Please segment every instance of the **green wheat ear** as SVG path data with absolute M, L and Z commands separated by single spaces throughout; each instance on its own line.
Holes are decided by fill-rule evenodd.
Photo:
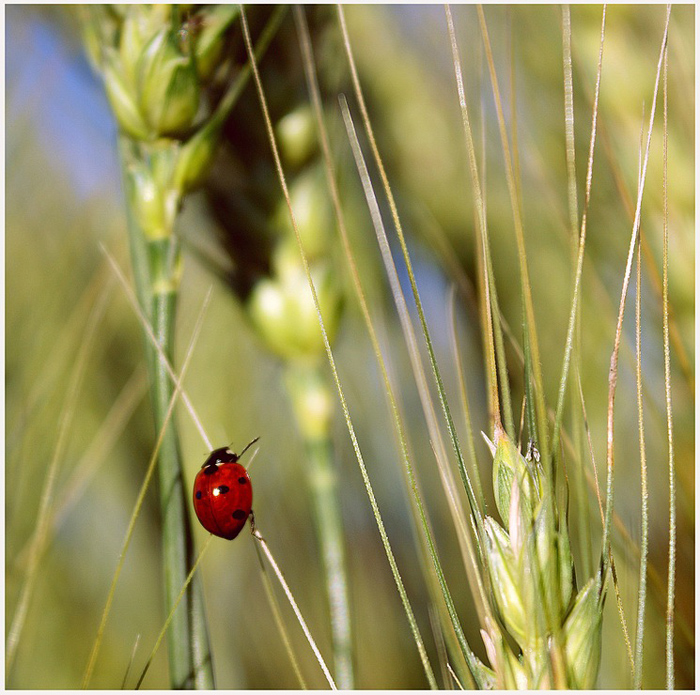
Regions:
M 493 482 L 496 505 L 503 524 L 489 516 L 485 517 L 486 551 L 483 556 L 484 568 L 489 581 L 490 595 L 497 621 L 487 621 L 488 630 L 482 632 L 499 686 L 508 688 L 523 687 L 531 688 L 552 687 L 556 681 L 567 683 L 568 687 L 588 689 L 594 687 L 600 663 L 603 602 L 599 598 L 593 578 L 576 594 L 568 531 L 564 522 L 558 526 L 553 521 L 559 517 L 548 486 L 543 485 L 544 469 L 537 456 L 524 457 L 505 432 L 497 427 L 496 444 L 489 443 L 493 456 Z M 552 647 L 553 641 L 560 646 L 559 655 Z M 518 645 L 517 655 L 509 645 L 514 643 Z

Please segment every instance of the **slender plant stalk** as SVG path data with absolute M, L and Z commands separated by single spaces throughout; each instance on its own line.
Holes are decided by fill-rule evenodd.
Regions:
M 60 498 L 51 509 L 48 523 L 51 535 L 55 535 L 64 521 L 67 514 L 72 510 L 91 479 L 122 432 L 127 421 L 133 414 L 138 404 L 146 392 L 145 369 L 139 364 L 116 399 L 92 441 L 79 460 L 64 487 Z M 26 563 L 32 540 L 31 537 L 17 554 L 16 563 L 21 566 Z M 47 543 L 52 542 L 49 536 Z
M 562 5 L 562 35 L 565 111 L 566 154 L 567 170 L 569 220 L 572 254 L 572 268 L 576 269 L 579 243 L 578 222 L 579 213 L 576 174 L 574 114 L 574 98 L 571 38 L 571 15 L 569 5 Z M 574 496 L 576 502 L 579 543 L 579 556 L 582 561 L 583 576 L 588 577 L 592 575 L 592 546 L 590 520 L 584 477 L 584 460 L 582 422 L 578 405 L 576 389 L 572 388 L 568 390 L 571 413 L 571 424 L 575 463 L 572 477 Z M 574 365 L 580 365 L 581 343 L 581 310 L 577 307 L 572 343 L 571 360 Z M 555 417 L 555 431 L 557 426 Z
M 87 359 L 106 309 L 113 282 L 109 281 L 104 287 L 93 304 L 83 335 L 83 339 L 71 373 L 59 421 L 55 448 L 46 472 L 46 477 L 42 489 L 35 528 L 29 548 L 27 569 L 17 605 L 10 624 L 6 645 L 5 669 L 8 676 L 12 668 L 40 568 L 40 561 L 45 550 L 50 529 L 51 509 L 58 472 L 64 455 L 82 381 L 85 374 Z
M 436 646 L 438 654 L 438 660 L 440 665 L 443 687 L 449 680 L 449 674 L 447 669 L 448 659 L 448 654 L 438 616 L 434 607 L 430 605 L 429 610 L 429 618 L 433 636 Z
M 495 349 L 495 357 L 490 358 L 494 365 L 494 390 L 495 402 L 493 417 L 494 431 L 501 425 L 511 438 L 515 439 L 515 429 L 510 388 L 510 380 L 507 367 L 502 323 L 503 319 L 500 310 L 490 247 L 488 240 L 487 229 L 484 223 L 484 238 L 482 239 L 483 263 L 486 275 L 485 285 L 488 289 L 488 305 L 488 320 L 487 324 L 489 333 L 488 343 L 493 345 Z M 500 404 L 498 398 L 498 386 L 500 382 Z
M 621 293 L 613 350 L 611 356 L 609 378 L 607 420 L 607 443 L 606 460 L 607 470 L 605 522 L 603 532 L 603 576 L 599 576 L 599 593 L 603 595 L 603 585 L 611 556 L 611 530 L 614 494 L 613 480 L 614 474 L 614 403 L 618 373 L 618 360 L 622 331 L 622 324 L 633 258 L 640 226 L 642 198 L 646 176 L 660 79 L 664 55 L 666 50 L 671 7 L 668 5 L 664 30 L 658 63 L 645 149 L 638 191 L 635 215 Z
M 535 404 L 539 429 L 538 436 L 538 444 L 542 458 L 546 462 L 550 461 L 550 443 L 546 425 L 548 421 L 545 407 L 540 355 L 536 333 L 534 314 L 524 241 L 524 233 L 520 208 L 518 204 L 517 189 L 510 146 L 509 146 L 496 72 L 483 10 L 481 6 L 476 6 L 483 38 L 497 112 L 509 192 L 511 200 L 520 271 L 521 288 L 527 319 L 525 339 L 531 343 Z
M 597 129 L 597 122 L 605 32 L 606 6 L 602 12 L 600 42 L 594 99 L 593 101 L 591 131 L 587 169 L 584 205 L 580 232 L 577 236 L 578 207 L 576 190 L 575 163 L 573 93 L 571 58 L 571 29 L 569 9 L 567 5 L 563 10 L 563 34 L 566 112 L 567 155 L 569 182 L 569 197 L 570 219 L 574 240 L 578 235 L 578 243 L 573 246 L 575 269 L 575 276 L 573 289 L 572 306 L 567 334 L 566 345 L 553 432 L 553 452 L 557 457 L 563 415 L 564 399 L 567 386 L 570 362 L 572 358 L 577 364 L 581 315 L 579 301 L 587 227 L 587 220 L 592 180 L 593 163 Z M 584 576 L 589 576 L 591 568 L 590 555 L 590 529 L 582 482 L 582 458 L 580 458 L 574 474 L 578 499 L 579 519 L 579 528 L 582 539 L 582 548 Z M 574 417 L 574 425 L 578 430 L 578 419 Z M 572 390 L 572 404 L 577 400 Z
M 479 266 L 478 274 L 482 296 L 486 297 L 487 301 L 481 303 L 483 333 L 485 345 L 484 353 L 487 366 L 486 370 L 487 376 L 490 416 L 491 423 L 500 422 L 500 411 L 498 405 L 498 380 L 494 357 L 493 332 L 490 328 L 493 320 L 488 301 L 490 294 L 490 288 L 484 280 L 486 276 L 485 267 L 485 259 L 487 251 L 485 198 L 479 175 L 479 171 L 467 104 L 458 45 L 450 6 L 446 4 L 445 11 L 459 102 L 467 151 L 475 205 L 476 226 L 479 232 L 477 236 L 477 259 Z
M 189 496 L 184 473 L 175 422 L 172 418 L 167 424 L 159 458 L 159 485 L 163 528 L 163 538 L 166 600 L 168 605 L 174 606 L 194 560 L 194 546 L 189 511 Z M 200 689 L 209 689 L 214 687 L 210 648 L 200 583 L 196 580 L 187 591 L 185 603 L 173 617 L 173 628 L 169 635 L 168 643 L 171 678 L 174 684 L 190 685 Z M 172 362 L 173 355 L 176 293 L 172 291 L 154 293 L 154 324 L 158 341 Z M 173 385 L 166 369 L 158 359 L 153 392 L 155 422 L 160 426 L 166 422 L 168 404 L 173 395 Z M 150 349 L 150 358 L 157 359 L 155 350 Z
M 157 651 L 170 624 L 174 618 L 175 613 L 179 605 L 194 577 L 195 573 L 201 562 L 214 536 L 210 534 L 196 559 L 193 564 L 180 590 L 176 596 L 171 609 L 161 630 L 158 636 L 137 683 L 135 689 L 139 689 L 148 671 Z
M 268 545 L 258 529 L 253 524 L 252 532 L 255 539 L 267 558 L 297 618 L 328 683 L 332 690 L 337 690 L 337 687 L 331 674 L 314 640 L 284 577 L 270 550 Z
M 510 6 L 506 6 L 505 28 L 507 37 L 506 50 L 506 62 L 509 67 L 508 73 L 509 89 L 509 99 L 512 106 L 510 120 L 511 141 L 513 146 L 513 160 L 514 170 L 517 174 L 515 181 L 516 199 L 517 197 L 518 205 L 522 209 L 522 181 L 520 163 L 518 139 L 518 116 L 516 82 L 516 70 L 514 44 L 513 21 L 512 23 L 513 8 Z
M 304 440 L 306 455 L 306 472 L 314 508 L 315 523 L 320 545 L 330 609 L 331 628 L 334 654 L 335 679 L 340 689 L 353 689 L 352 637 L 345 552 L 338 485 L 333 458 L 334 449 L 330 434 L 330 408 L 324 407 L 331 399 L 324 375 L 318 367 L 300 364 L 289 364 L 287 368 L 287 386 L 294 408 L 299 429 Z M 317 418 L 309 410 L 308 403 L 322 411 Z
M 667 71 L 668 55 L 666 47 L 663 53 L 663 92 L 664 114 L 663 145 L 663 276 L 663 325 L 664 347 L 664 373 L 669 464 L 669 540 L 668 585 L 666 616 L 666 689 L 673 689 L 675 684 L 673 641 L 674 634 L 675 578 L 676 554 L 676 485 L 671 392 L 669 322 L 668 267 L 668 240 L 669 236 L 668 221 L 668 94 Z M 671 9 L 669 4 L 667 18 L 667 27 Z
M 151 385 L 151 395 L 156 431 L 165 430 L 159 456 L 159 496 L 161 509 L 163 562 L 166 610 L 170 611 L 187 576 L 193 561 L 193 546 L 187 494 L 175 421 L 166 421 L 169 403 L 173 395 L 173 385 L 167 363 L 173 362 L 175 316 L 179 254 L 174 236 L 148 241 L 146 233 L 140 227 L 136 216 L 130 212 L 128 217 L 135 285 L 143 313 L 147 317 L 159 348 L 166 359 L 162 359 L 157 349 L 144 334 L 146 359 Z M 213 671 L 200 583 L 196 581 L 188 590 L 185 603 L 174 615 L 168 638 L 170 678 L 173 687 L 213 688 Z M 131 148 L 124 139 L 121 149 L 123 172 L 132 166 Z M 127 180 L 127 206 L 131 204 L 131 187 Z
M 578 556 L 581 560 L 581 576 L 590 577 L 593 573 L 593 546 L 591 528 L 591 516 L 589 506 L 589 489 L 586 484 L 585 426 L 582 409 L 580 405 L 578 382 L 569 389 L 570 410 L 572 414 L 571 421 L 574 468 L 572 476 L 573 495 L 577 503 L 576 521 L 578 526 L 579 548 Z M 580 359 L 581 351 L 581 313 L 579 312 L 574 338 L 574 346 L 572 357 L 576 375 L 573 379 L 577 382 L 579 378 Z
M 637 286 L 635 307 L 636 311 L 636 331 L 637 361 L 636 374 L 639 429 L 641 491 L 641 534 L 637 621 L 633 669 L 633 687 L 640 690 L 642 686 L 642 671 L 644 628 L 644 620 L 646 604 L 648 542 L 649 526 L 647 465 L 643 418 L 641 347 L 641 255 L 638 251 L 637 258 L 637 271 L 636 278 Z
M 60 333 L 53 336 L 52 351 L 53 358 L 43 364 L 35 379 L 33 386 L 27 391 L 25 404 L 18 415 L 16 412 L 12 420 L 7 420 L 5 424 L 6 438 L 6 450 L 8 454 L 6 461 L 6 469 L 10 468 L 9 452 L 17 450 L 19 441 L 26 431 L 26 426 L 44 399 L 58 388 L 58 379 L 65 374 L 65 363 L 73 360 L 77 345 L 82 344 L 83 318 L 89 314 L 91 305 L 103 286 L 105 275 L 99 271 L 95 272 L 71 310 Z
M 337 478 L 332 458 L 334 449 L 330 437 L 323 440 L 310 440 L 306 442 L 307 460 L 312 481 L 311 489 L 315 507 L 316 527 L 320 532 L 320 542 L 330 604 L 331 627 L 334 651 L 335 678 L 339 687 L 344 690 L 352 689 L 354 681 L 352 653 L 353 648 L 350 615 L 346 562 Z
M 455 293 L 454 285 L 450 295 L 448 307 L 450 342 L 452 346 L 452 352 L 457 374 L 457 380 L 460 386 L 460 398 L 467 435 L 467 446 L 477 499 L 482 509 L 485 508 L 484 494 L 481 482 L 475 444 L 466 382 L 463 365 L 460 356 L 459 342 L 457 335 L 457 324 L 455 310 Z
M 536 416 L 534 406 L 534 397 L 532 379 L 532 357 L 528 341 L 526 339 L 523 346 L 525 392 L 523 406 L 523 418 L 527 420 L 528 431 L 528 435 L 531 441 L 535 442 L 537 439 L 537 431 Z M 526 317 L 523 305 L 521 309 L 523 326 L 526 326 Z
M 281 614 L 279 604 L 274 594 L 273 587 L 261 556 L 260 548 L 256 545 L 256 552 L 258 559 L 264 588 L 270 604 L 276 626 L 279 631 L 286 651 L 288 655 L 301 689 L 306 690 L 308 689 L 291 642 L 288 632 Z
M 446 665 L 452 679 L 457 687 L 457 689 L 462 691 L 466 689 L 465 688 L 460 681 L 450 663 L 448 662 Z
M 123 433 L 128 422 L 147 391 L 146 373 L 143 365 L 139 363 L 115 400 L 90 445 L 77 463 L 65 487 L 63 498 L 53 511 L 51 523 L 55 533 L 57 528 L 62 524 L 66 516 L 75 506 L 91 480 L 99 472 L 99 467 Z
M 557 452 L 563 415 L 564 399 L 567 384 L 570 361 L 574 343 L 574 333 L 580 313 L 579 308 L 580 283 L 582 274 L 587 228 L 587 218 L 593 174 L 594 151 L 596 139 L 598 110 L 605 32 L 606 9 L 604 5 L 602 14 L 599 52 L 595 91 L 592 113 L 591 131 L 586 179 L 585 199 L 580 232 L 578 236 L 578 249 L 571 309 L 567 334 L 565 354 L 560 383 L 552 442 L 553 452 Z M 573 177 L 571 188 L 575 189 L 575 173 L 573 160 L 571 161 L 569 175 Z M 570 205 L 576 205 L 575 193 L 570 193 Z M 567 112 L 567 124 L 570 117 L 573 126 L 573 113 L 569 116 Z M 571 147 L 573 148 L 573 132 L 570 133 Z M 576 214 L 573 210 L 571 215 L 573 223 Z M 569 68 L 567 72 L 568 79 L 571 72 Z
M 634 205 L 614 151 L 610 136 L 601 121 L 600 128 L 600 138 L 615 183 L 615 187 L 630 221 L 634 220 Z M 669 322 L 670 340 L 685 378 L 685 382 L 691 394 L 695 396 L 695 381 L 692 366 L 689 359 L 674 316 L 673 307 L 669 306 Z M 663 293 L 661 274 L 657 267 L 653 252 L 642 227 L 640 233 L 642 251 L 645 257 L 648 276 L 652 281 L 651 286 L 661 302 Z M 602 283 L 595 273 L 591 276 L 596 280 L 598 287 L 602 287 Z M 647 402 L 656 410 L 656 398 Z M 607 295 L 603 295 L 607 310 L 609 301 Z M 645 393 L 650 392 L 645 379 Z
M 133 666 L 140 641 L 141 635 L 139 634 L 136 638 L 134 642 L 130 656 L 129 662 L 125 671 L 122 681 L 120 689 L 125 691 L 127 681 L 130 675 Z
M 213 449 L 212 443 L 187 393 L 182 387 L 180 380 L 157 339 L 152 327 L 138 303 L 138 299 L 121 269 L 109 252 L 103 249 L 123 288 L 127 297 L 141 324 L 146 339 L 156 351 L 160 360 L 170 377 L 174 386 L 199 433 L 207 449 Z M 211 288 L 205 299 L 203 306 L 203 311 L 209 303 Z M 203 317 L 202 313 L 193 332 L 193 339 L 199 329 L 199 323 Z M 188 353 L 187 360 L 192 356 Z
M 578 236 L 578 204 L 576 178 L 574 115 L 572 64 L 571 45 L 571 17 L 569 5 L 562 5 L 562 35 L 564 82 L 566 153 L 569 213 L 569 221 L 571 234 L 574 239 Z

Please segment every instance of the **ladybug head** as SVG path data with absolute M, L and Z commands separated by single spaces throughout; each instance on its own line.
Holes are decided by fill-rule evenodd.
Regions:
M 217 465 L 223 463 L 237 463 L 240 457 L 255 443 L 260 439 L 257 437 L 245 446 L 240 455 L 235 453 L 228 447 L 222 447 L 212 451 L 202 466 L 202 469 L 210 468 L 213 473 Z
M 202 466 L 203 469 L 209 467 L 215 468 L 219 463 L 236 463 L 238 460 L 238 456 L 227 447 L 222 447 L 212 451 Z

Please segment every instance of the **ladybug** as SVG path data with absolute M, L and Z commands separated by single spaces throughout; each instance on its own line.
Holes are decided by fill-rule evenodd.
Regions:
M 232 540 L 240 533 L 252 511 L 252 486 L 248 472 L 238 461 L 244 452 L 259 439 L 256 438 L 246 446 L 239 456 L 226 446 L 212 451 L 195 477 L 193 495 L 193 503 L 196 514 L 203 527 L 216 536 Z

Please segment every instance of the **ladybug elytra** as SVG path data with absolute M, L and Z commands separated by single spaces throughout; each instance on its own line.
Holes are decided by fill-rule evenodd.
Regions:
M 247 470 L 238 461 L 244 452 L 256 442 L 257 437 L 245 447 L 239 456 L 226 446 L 212 451 L 195 477 L 193 495 L 193 503 L 196 514 L 203 527 L 216 536 L 232 540 L 240 533 L 252 511 L 252 486 Z

